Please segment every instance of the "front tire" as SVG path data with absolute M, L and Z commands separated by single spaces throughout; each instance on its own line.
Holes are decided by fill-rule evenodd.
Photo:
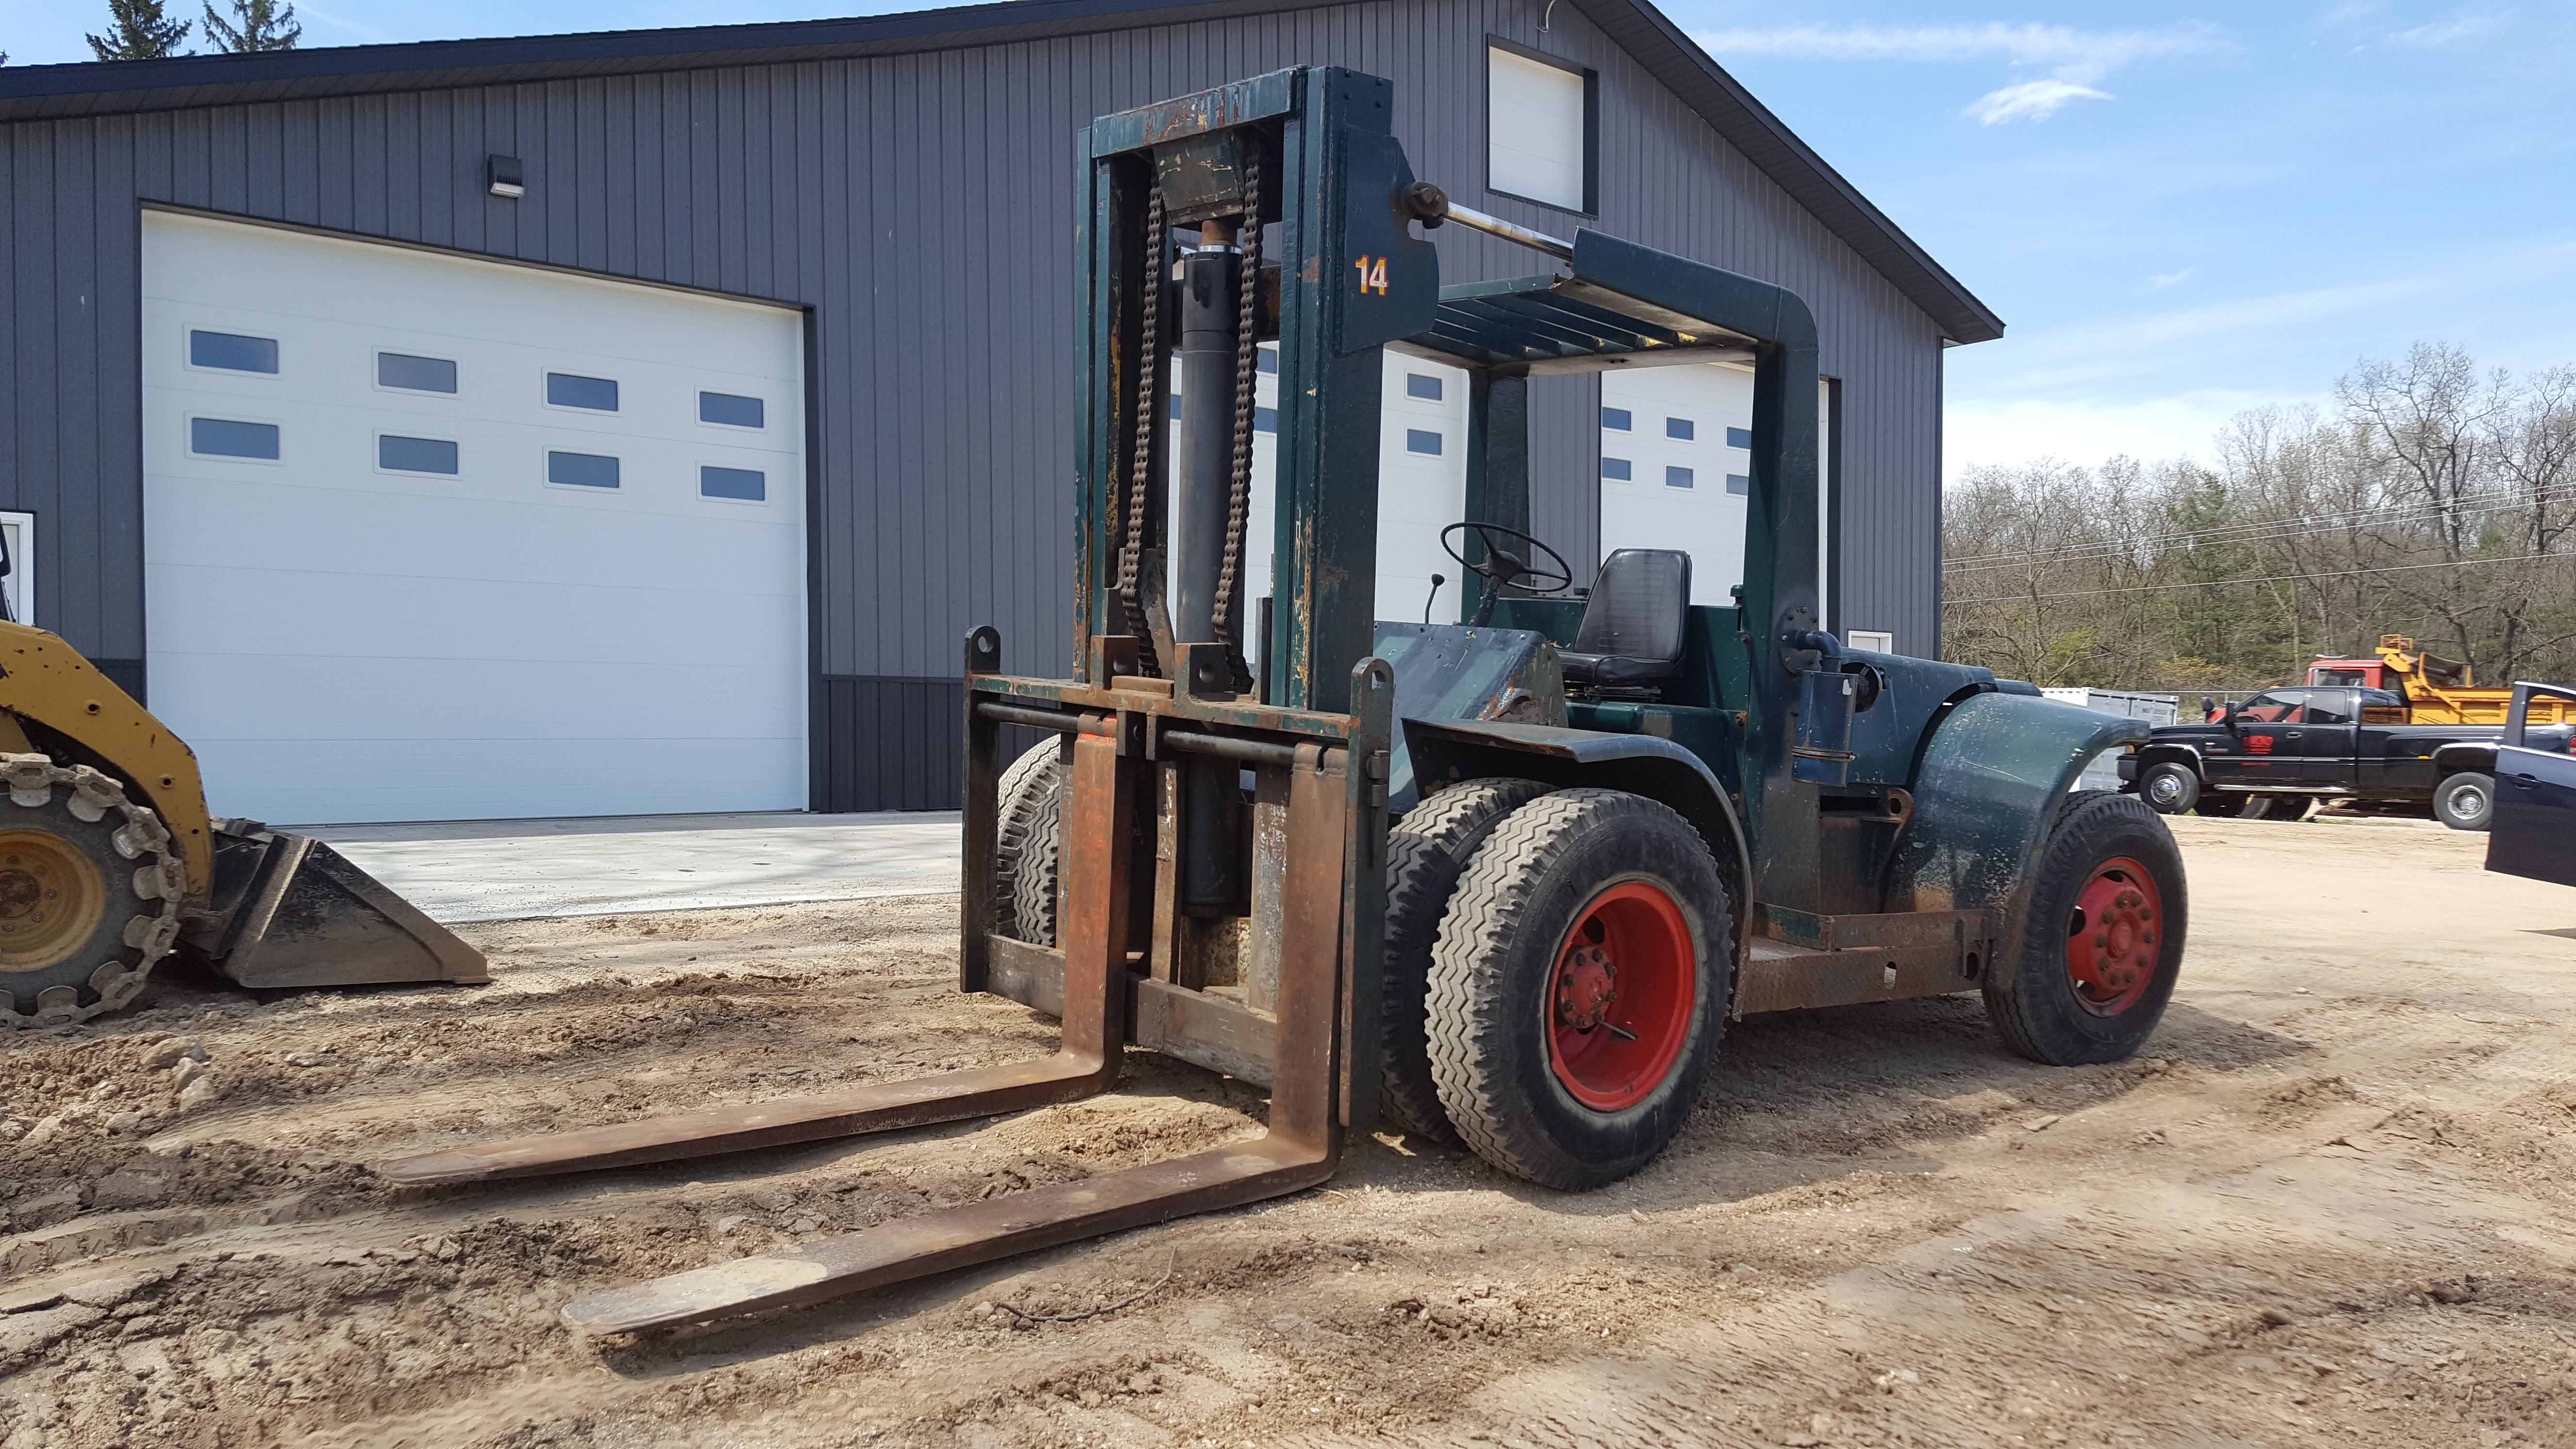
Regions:
M 2166 826 L 2148 807 L 2128 796 L 2093 793 L 2072 798 L 2053 829 L 2030 891 L 2018 957 L 1984 992 L 1986 1007 L 2006 1044 L 2018 1054 L 2050 1065 L 2073 1065 L 2119 1061 L 2133 1054 L 2158 1023 L 2177 979 L 2187 928 L 2187 893 L 2180 855 Z
M 2138 796 L 2158 814 L 2179 815 L 2190 812 L 2201 801 L 2202 791 L 2198 774 L 2183 766 L 2168 762 L 2151 766 L 2139 779 Z
M 42 753 L 0 755 L 0 928 L 0 1021 L 11 1027 L 43 1027 L 81 1021 L 131 1004 L 175 940 L 189 885 L 184 861 L 155 811 L 127 800 L 121 782 L 82 765 L 58 766 Z
M 2494 784 L 2492 775 L 2471 771 L 2456 773 L 2444 779 L 2437 787 L 2433 800 L 2435 815 L 2450 829 L 2484 833 L 2491 829 L 2494 803 Z
M 1659 802 L 1625 792 L 1584 788 L 1545 794 L 1511 813 L 1476 852 L 1453 895 L 1434 950 L 1427 1015 L 1433 1073 L 1445 1114 L 1469 1147 L 1499 1169 L 1547 1186 L 1578 1192 L 1632 1175 L 1663 1150 L 1686 1122 L 1717 1051 L 1733 986 L 1734 927 L 1728 898 L 1706 844 L 1683 818 Z
M 1050 737 L 1022 754 L 1007 768 L 999 782 L 994 895 L 995 930 L 1004 937 L 1046 946 L 1055 945 L 1061 808 L 1066 777 L 1060 738 Z
M 1430 1056 L 1426 1003 L 1434 948 L 1454 891 L 1477 849 L 1508 814 L 1547 790 L 1539 781 L 1482 778 L 1442 788 L 1399 821 L 1389 832 L 1382 1014 L 1382 1112 L 1400 1129 L 1451 1146 L 1462 1145 L 1440 1101 Z

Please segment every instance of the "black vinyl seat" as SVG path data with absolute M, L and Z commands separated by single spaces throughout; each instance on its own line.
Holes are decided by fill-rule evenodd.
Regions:
M 1560 655 L 1567 684 L 1598 690 L 1654 690 L 1677 673 L 1684 646 L 1686 613 L 1690 596 L 1691 555 L 1680 550 L 1620 549 L 1604 562 L 1589 594 L 1573 647 Z

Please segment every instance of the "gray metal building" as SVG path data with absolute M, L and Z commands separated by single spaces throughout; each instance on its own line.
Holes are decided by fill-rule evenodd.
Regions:
M 1586 225 L 1793 287 L 1818 314 L 1829 388 L 1829 615 L 1914 654 L 1936 652 L 1942 349 L 2001 335 L 1993 315 L 1644 0 L 1395 0 L 1313 5 L 1027 0 L 875 18 L 0 70 L 0 273 L 7 275 L 0 498 L 26 559 L 27 606 L 200 744 L 219 810 L 312 820 L 747 808 L 934 808 L 954 802 L 958 638 L 977 622 L 1003 628 L 1012 669 L 1056 668 L 1070 633 L 1074 133 L 1093 116 L 1299 62 L 1346 65 L 1394 80 L 1398 135 L 1418 172 L 1469 204 L 1558 235 Z M 1587 567 L 1603 549 L 1603 380 L 1589 374 L 1531 382 L 1531 527 Z M 1561 72 L 1583 100 L 1582 196 L 1551 207 L 1491 185 L 1495 78 L 1511 56 Z M 535 462 L 542 427 L 629 429 L 639 442 L 544 453 L 549 511 L 469 512 L 448 493 L 460 454 Z M 795 660 L 729 676 L 727 628 L 766 627 L 722 571 L 765 567 L 793 540 Z M 611 312 L 672 380 L 639 371 L 593 420 L 546 350 Z M 633 528 L 596 511 L 568 457 L 626 458 L 634 498 L 659 447 L 715 460 Z M 609 630 L 647 618 L 655 649 L 571 667 L 491 641 L 576 614 Z M 354 513 L 294 472 L 303 436 L 373 434 L 378 498 Z M 538 413 L 441 421 L 463 370 L 514 379 L 551 367 Z M 1529 255 L 1454 228 L 1439 234 L 1445 282 L 1534 271 Z M 742 546 L 679 502 L 742 496 L 780 506 Z M 279 724 L 217 697 L 253 686 L 294 693 L 298 733 L 232 765 Z M 328 613 L 357 643 L 314 637 L 292 659 L 264 654 L 262 623 Z M 401 749 L 333 753 L 423 677 Z M 515 547 L 583 574 L 577 598 L 472 558 Z M 373 364 L 329 360 L 376 296 L 391 310 Z M 645 399 L 698 388 L 698 432 L 653 433 Z M 392 796 L 328 778 L 335 763 L 447 782 Z M 748 795 L 725 786 L 733 740 L 759 738 L 770 779 Z M 353 664 L 372 598 L 415 641 Z M 670 788 L 583 794 L 581 770 L 633 772 L 667 769 Z M 798 722 L 714 719 L 765 690 L 794 701 Z M 499 762 L 535 752 L 572 784 L 518 781 Z M 471 336 L 477 316 L 527 335 Z M 454 606 L 441 579 L 485 591 Z M 576 719 L 587 700 L 622 723 Z

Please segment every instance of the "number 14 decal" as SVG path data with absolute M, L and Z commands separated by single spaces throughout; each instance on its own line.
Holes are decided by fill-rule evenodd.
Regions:
M 1386 295 L 1388 290 L 1387 269 L 1388 258 L 1363 255 L 1353 263 L 1360 273 L 1360 289 L 1364 295 L 1372 291 L 1381 296 Z

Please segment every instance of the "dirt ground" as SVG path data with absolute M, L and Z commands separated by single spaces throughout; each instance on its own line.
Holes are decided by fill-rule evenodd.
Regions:
M 1443 1444 L 1448 1445 L 2576 1445 L 2576 891 L 2482 874 L 2482 839 L 2424 825 L 2183 821 L 2194 913 L 2183 985 L 2146 1055 L 2116 1067 L 2046 1070 L 2004 1054 L 1971 997 L 1738 1022 L 1699 1112 L 1674 1150 L 1633 1180 L 1585 1197 L 1546 1193 L 1416 1142 L 1363 1140 L 1332 1188 L 809 1310 L 629 1338 L 578 1339 L 556 1317 L 571 1297 L 648 1276 L 1257 1133 L 1257 1092 L 1141 1053 L 1118 1094 L 977 1126 L 547 1184 L 402 1192 L 377 1184 L 360 1164 L 488 1133 L 588 1124 L 1045 1052 L 1050 1025 L 1014 1005 L 953 994 L 953 899 L 471 927 L 496 966 L 492 986 L 299 995 L 268 1001 L 180 976 L 122 1019 L 0 1042 L 0 1442 L 13 1449 L 119 1445 L 734 1446 Z

